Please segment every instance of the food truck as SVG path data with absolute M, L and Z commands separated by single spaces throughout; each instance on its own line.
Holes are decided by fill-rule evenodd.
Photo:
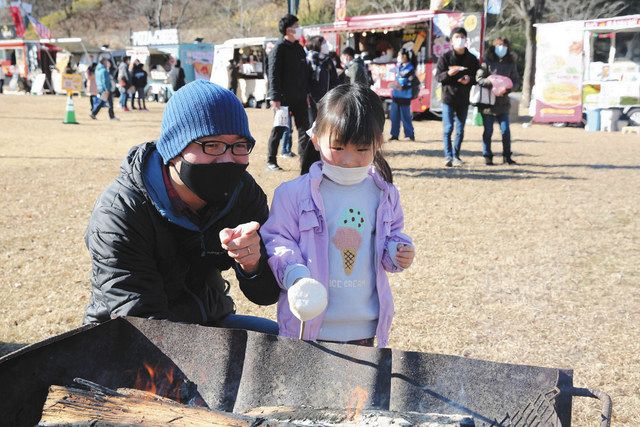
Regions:
M 599 128 L 601 118 L 603 127 L 609 130 L 616 130 L 619 121 L 624 125 L 625 121 L 633 125 L 640 125 L 640 14 L 613 18 L 541 24 L 537 24 L 537 50 L 535 84 L 532 97 L 535 110 L 534 121 L 544 123 L 554 122 L 575 123 L 583 122 L 584 112 L 589 120 L 594 116 Z M 587 122 L 588 128 L 593 124 Z
M 254 107 L 266 106 L 267 96 L 267 81 L 266 58 L 278 39 L 263 37 L 252 37 L 250 38 L 237 38 L 228 40 L 221 44 L 215 46 L 213 69 L 211 75 L 211 81 L 225 88 L 229 88 L 229 80 L 228 67 L 232 59 L 238 68 L 238 82 L 237 95 L 245 106 Z
M 374 83 L 372 89 L 385 100 L 391 100 L 391 83 L 395 81 L 397 52 L 402 48 L 412 49 L 416 55 L 417 61 L 416 73 L 421 83 L 420 94 L 411 103 L 412 112 L 419 113 L 429 110 L 435 113 L 441 112 L 441 88 L 435 77 L 436 65 L 439 57 L 451 49 L 449 38 L 451 30 L 455 27 L 464 27 L 468 33 L 468 50 L 476 56 L 481 57 L 484 28 L 482 14 L 432 10 L 415 11 L 346 17 L 331 24 L 305 27 L 303 33 L 306 40 L 315 35 L 322 35 L 338 53 L 346 46 L 350 46 L 358 53 L 368 52 L 369 57 L 365 56 L 365 63 L 369 69 Z
M 10 91 L 29 91 L 31 86 L 37 75 L 44 74 L 45 76 L 42 80 L 42 84 L 49 90 L 53 90 L 51 82 L 51 69 L 55 64 L 56 54 L 62 49 L 57 46 L 50 43 L 42 42 L 36 40 L 14 39 L 4 39 L 0 41 L 0 64 L 5 74 L 5 81 L 4 90 Z

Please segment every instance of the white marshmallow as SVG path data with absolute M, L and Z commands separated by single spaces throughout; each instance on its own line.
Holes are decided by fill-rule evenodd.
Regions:
M 328 302 L 328 296 L 325 287 L 319 282 L 310 278 L 301 278 L 288 289 L 288 300 L 291 311 L 295 316 L 303 322 L 314 318 L 324 311 Z

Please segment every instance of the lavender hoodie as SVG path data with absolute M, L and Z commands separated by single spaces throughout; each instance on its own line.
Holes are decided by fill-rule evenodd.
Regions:
M 319 189 L 322 178 L 322 162 L 316 162 L 311 167 L 309 173 L 293 180 L 282 184 L 276 189 L 272 203 L 269 218 L 260 230 L 269 258 L 268 262 L 282 290 L 278 302 L 277 317 L 280 335 L 295 338 L 299 337 L 300 321 L 290 312 L 284 280 L 286 268 L 299 264 L 306 265 L 314 279 L 328 287 L 329 270 L 328 259 L 329 242 L 328 229 L 325 223 L 324 205 Z M 398 190 L 391 184 L 385 181 L 372 167 L 369 172 L 381 192 L 381 197 L 376 216 L 375 255 L 376 265 L 376 286 L 380 304 L 379 318 L 376 333 L 379 347 L 385 347 L 388 342 L 394 308 L 392 293 L 385 271 L 392 272 L 403 271 L 393 262 L 389 249 L 391 246 L 395 256 L 395 243 L 412 244 L 411 239 L 403 233 L 403 215 Z M 324 318 L 323 313 L 305 324 L 304 340 L 316 340 Z

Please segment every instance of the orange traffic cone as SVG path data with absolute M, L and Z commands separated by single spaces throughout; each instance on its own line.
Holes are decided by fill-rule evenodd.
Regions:
M 66 108 L 66 113 L 65 118 L 63 122 L 65 124 L 79 124 L 76 120 L 75 115 L 73 99 L 71 93 L 69 92 L 68 94 Z

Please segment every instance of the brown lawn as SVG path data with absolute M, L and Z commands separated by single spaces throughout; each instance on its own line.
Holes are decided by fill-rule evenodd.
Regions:
M 416 242 L 418 257 L 410 270 L 391 276 L 397 310 L 389 346 L 400 349 L 451 354 L 511 363 L 573 368 L 575 386 L 598 388 L 612 395 L 614 405 L 613 426 L 637 425 L 640 406 L 640 136 L 589 132 L 579 129 L 512 125 L 515 157 L 521 165 L 485 167 L 481 160 L 480 128 L 468 127 L 462 154 L 467 163 L 461 170 L 443 170 L 441 155 L 441 122 L 424 121 L 416 123 L 417 142 L 400 141 L 387 145 L 387 157 L 395 172 L 406 216 L 406 231 Z M 121 160 L 131 146 L 158 137 L 163 105 L 150 103 L 151 112 L 120 113 L 121 122 L 109 122 L 105 110 L 95 122 L 88 118 L 88 99 L 76 99 L 76 112 L 81 125 L 64 125 L 65 97 L 0 96 L 0 203 L 0 293 L 0 354 L 79 326 L 89 293 L 89 260 L 82 237 L 95 198 L 116 175 Z M 249 169 L 270 197 L 278 183 L 296 176 L 296 160 L 280 160 L 287 173 L 266 172 L 264 166 L 267 139 L 272 117 L 266 110 L 250 110 L 249 119 L 258 144 Z M 599 403 L 579 398 L 574 404 L 574 426 L 594 426 L 598 421 Z M 255 307 L 233 289 L 239 312 L 275 318 L 275 307 Z

